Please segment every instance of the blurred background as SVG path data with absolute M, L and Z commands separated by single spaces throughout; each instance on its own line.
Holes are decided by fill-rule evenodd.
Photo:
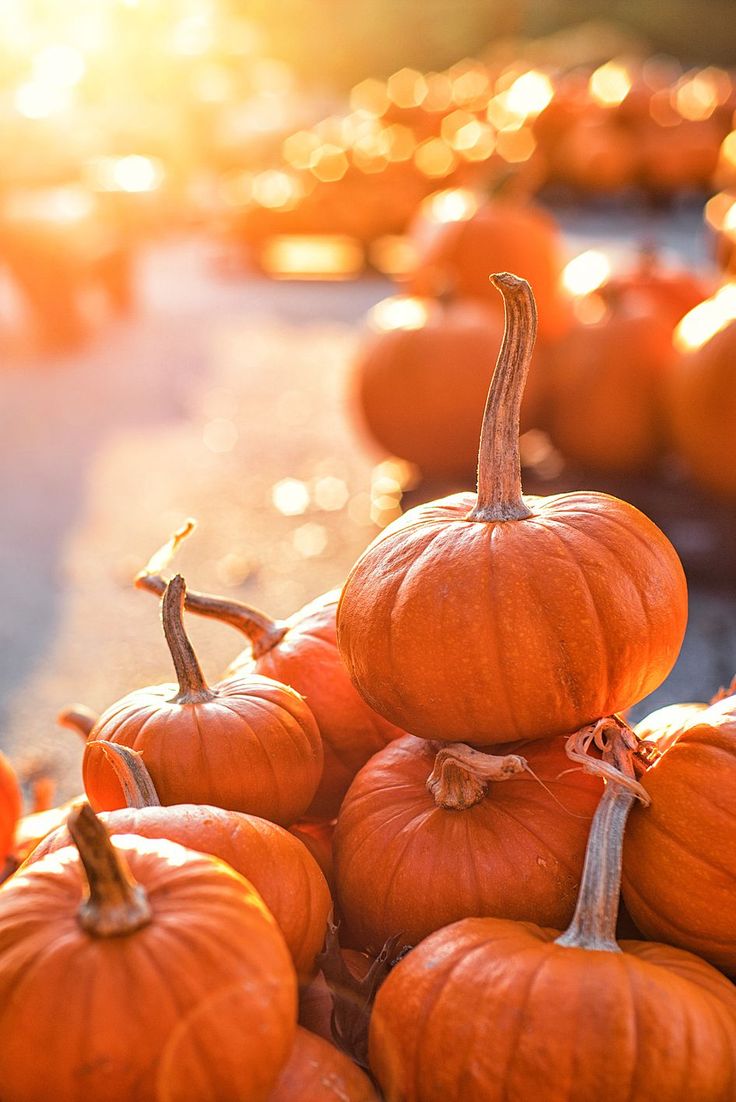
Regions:
M 666 685 L 636 713 L 674 700 L 705 699 L 736 674 L 736 378 L 732 366 L 736 352 L 736 10 L 730 0 L 502 5 L 498 0 L 251 0 L 0 0 L 0 475 L 2 482 L 0 657 L 0 743 L 28 782 L 50 776 L 60 799 L 79 789 L 80 745 L 54 725 L 58 708 L 77 700 L 100 710 L 129 689 L 171 678 L 154 599 L 131 588 L 133 577 L 160 543 L 191 514 L 200 524 L 176 561 L 191 586 L 244 600 L 282 617 L 341 581 L 364 545 L 407 506 L 473 484 L 479 423 L 503 322 L 487 273 L 507 267 L 532 280 L 540 304 L 540 338 L 522 416 L 525 485 L 531 493 L 590 487 L 617 493 L 647 511 L 677 544 L 691 584 L 691 622 L 682 658 Z M 227 627 L 193 621 L 191 631 L 207 675 L 215 679 L 243 642 Z

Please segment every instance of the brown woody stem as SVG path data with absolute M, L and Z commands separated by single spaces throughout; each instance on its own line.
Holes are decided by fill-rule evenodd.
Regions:
M 75 704 L 61 710 L 57 716 L 57 724 L 75 732 L 86 740 L 97 722 L 99 715 L 84 705 L 80 704 Z
M 153 915 L 144 889 L 133 880 L 122 853 L 114 848 L 106 830 L 89 805 L 85 803 L 72 811 L 66 824 L 78 851 L 88 884 L 88 897 L 79 905 L 78 920 L 83 929 L 95 937 L 112 937 L 130 934 L 148 923 Z
M 531 288 L 525 280 L 508 273 L 500 273 L 489 277 L 504 299 L 505 327 L 503 340 L 492 379 L 485 408 L 479 448 L 477 502 L 467 519 L 482 521 L 517 520 L 531 515 L 522 497 L 519 445 L 519 421 L 522 396 L 536 336 L 537 316 L 535 301 Z
M 465 744 L 458 743 L 442 748 L 436 755 L 433 770 L 427 781 L 427 788 L 433 796 L 437 806 L 449 810 L 465 810 L 482 801 L 486 795 L 489 783 L 506 780 L 525 771 L 527 767 L 526 759 L 517 755 L 496 756 L 479 751 Z
M 252 645 L 253 657 L 257 658 L 266 653 L 280 641 L 288 630 L 286 625 L 245 604 L 194 591 L 186 591 L 185 608 L 193 613 L 229 624 L 248 638 Z M 164 573 L 180 544 L 194 529 L 194 522 L 190 520 L 171 537 L 167 543 L 157 550 L 133 582 L 137 588 L 162 596 L 165 592 L 167 583 Z
M 140 753 L 120 744 L 99 740 L 94 740 L 88 744 L 87 754 L 101 753 L 112 767 L 119 782 L 128 808 L 161 807 L 161 802 L 152 779 L 144 763 Z
M 624 830 L 629 813 L 638 794 L 629 786 L 634 777 L 632 750 L 624 730 L 609 727 L 606 733 L 607 741 L 603 751 L 604 762 L 621 776 L 620 782 L 611 775 L 606 779 L 604 792 L 592 821 L 575 913 L 569 927 L 555 942 L 561 946 L 612 952 L 620 952 L 615 936 L 620 894 Z
M 186 587 L 184 580 L 180 575 L 176 575 L 168 584 L 164 593 L 161 612 L 164 632 L 175 669 L 180 691 L 176 699 L 178 703 L 194 703 L 212 699 L 213 695 L 206 682 L 193 648 L 184 628 L 183 615 Z

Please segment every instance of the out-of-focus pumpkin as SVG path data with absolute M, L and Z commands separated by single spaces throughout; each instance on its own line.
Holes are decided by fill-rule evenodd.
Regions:
M 547 414 L 547 428 L 555 445 L 566 458 L 593 470 L 621 473 L 637 472 L 652 467 L 666 448 L 666 389 L 675 354 L 672 345 L 672 326 L 660 312 L 642 297 L 637 304 L 622 296 L 600 319 L 589 322 L 578 320 L 572 329 L 553 349 L 551 371 L 552 379 Z
M 506 271 L 517 273 L 533 286 L 538 306 L 540 335 L 546 340 L 556 340 L 564 333 L 570 322 L 569 307 L 560 288 L 560 277 L 564 263 L 561 235 L 553 218 L 535 204 L 500 195 L 483 203 L 471 191 L 451 190 L 430 196 L 420 207 L 412 232 L 417 252 L 416 268 L 408 279 L 409 290 L 416 295 L 432 294 L 449 286 L 455 296 L 480 300 L 500 313 L 500 303 L 489 281 L 489 272 Z
M 469 916 L 495 916 L 561 927 L 572 918 L 590 823 L 602 790 L 600 779 L 578 770 L 570 772 L 564 737 L 494 749 L 496 757 L 456 744 L 443 750 L 428 742 L 408 735 L 381 751 L 359 772 L 342 805 L 335 836 L 336 893 L 347 931 L 348 943 L 375 954 L 390 936 L 400 932 L 406 943 L 413 945 L 440 927 Z
M 631 917 L 645 935 L 694 952 L 730 974 L 736 975 L 736 816 L 733 809 L 736 796 L 736 697 L 730 697 L 696 713 L 693 705 L 679 705 L 679 717 L 673 717 L 681 730 L 673 730 L 666 715 L 643 721 L 649 731 L 643 748 L 651 765 L 639 780 L 651 798 L 650 806 L 633 809 L 624 844 L 623 893 Z
M 53 1099 L 59 1102 L 87 1102 L 91 1098 L 113 1102 L 197 1102 L 204 1098 L 246 1098 L 251 1102 L 266 1102 L 288 1057 L 295 1034 L 296 978 L 283 938 L 259 896 L 245 880 L 220 862 L 167 841 L 128 836 L 111 840 L 87 804 L 74 811 L 68 823 L 77 848 L 68 847 L 17 873 L 0 890 L 0 1072 L 4 1100 Z
M 684 458 L 695 480 L 712 493 L 728 500 L 736 500 L 736 434 L 732 428 L 736 423 L 736 378 L 733 367 L 736 350 L 736 285 L 732 284 L 696 309 L 682 319 L 675 333 L 675 343 L 681 352 L 674 362 L 669 391 L 671 434 L 676 451 Z
M 503 322 L 497 311 L 480 302 L 451 300 L 446 304 L 426 298 L 398 296 L 381 301 L 368 315 L 368 336 L 359 349 L 353 372 L 354 404 L 369 434 L 386 452 L 416 464 L 427 477 L 467 477 L 473 475 L 477 462 L 477 443 L 488 386 L 489 370 L 496 360 L 503 335 Z M 536 425 L 539 419 L 544 366 L 536 349 L 521 412 L 521 432 Z
M 432 934 L 395 967 L 377 994 L 370 1029 L 370 1064 L 389 1102 L 526 1102 L 543 1094 L 545 1102 L 629 1102 L 633 1097 L 671 1102 L 690 1096 L 704 1102 L 726 1102 L 736 1081 L 736 991 L 724 977 L 693 955 L 661 944 L 637 941 L 616 942 L 614 932 L 619 893 L 623 828 L 633 794 L 610 780 L 593 823 L 575 919 L 564 935 L 529 924 L 490 918 L 468 918 Z
M 134 691 L 105 710 L 90 733 L 88 740 L 120 743 L 141 752 L 163 804 L 200 803 L 246 812 L 287 826 L 302 816 L 314 797 L 321 776 L 323 756 L 321 737 L 312 713 L 302 697 L 288 686 L 258 674 L 241 674 L 208 687 L 182 624 L 186 585 L 178 575 L 169 584 L 161 606 L 164 630 L 179 682 Z M 111 810 L 121 806 L 121 788 L 104 761 L 87 753 L 83 763 L 84 787 L 95 810 Z
M 0 753 L 0 870 L 13 853 L 16 828 L 21 812 L 21 794 L 17 778 L 9 761 L 4 755 Z
M 345 584 L 338 610 L 338 644 L 349 673 L 365 699 L 390 721 L 421 737 L 486 745 L 572 732 L 594 719 L 628 707 L 658 686 L 673 666 L 683 638 L 687 613 L 686 585 L 680 562 L 668 540 L 650 520 L 626 503 L 606 495 L 586 492 L 522 498 L 518 446 L 518 411 L 534 340 L 534 298 L 527 283 L 507 273 L 493 277 L 506 302 L 508 325 L 492 382 L 480 440 L 478 494 L 460 494 L 410 510 L 375 539 L 353 568 Z
M 310 853 L 291 833 L 265 819 L 212 806 L 187 804 L 162 807 L 142 759 L 127 747 L 91 741 L 86 750 L 87 755 L 101 758 L 103 770 L 106 764 L 122 787 L 126 807 L 99 815 L 110 834 L 133 834 L 148 838 L 163 838 L 224 861 L 255 887 L 279 926 L 300 977 L 308 977 L 313 973 L 315 958 L 322 947 L 331 906 L 331 896 L 325 879 Z M 71 843 L 69 832 L 64 825 L 44 838 L 28 859 L 27 866 Z
M 289 685 L 306 699 L 318 726 L 323 746 L 324 766 L 319 786 L 304 815 L 317 822 L 335 818 L 345 792 L 358 769 L 378 750 L 403 733 L 370 708 L 353 686 L 337 650 L 335 621 L 339 590 L 324 594 L 285 620 L 277 620 L 243 603 L 191 591 L 186 593 L 185 606 L 188 611 L 229 624 L 247 637 L 248 645 L 231 663 L 225 673 L 225 679 L 259 675 Z M 193 522 L 187 522 L 155 555 L 136 580 L 137 587 L 162 595 L 167 584 L 161 572 L 175 553 L 177 547 L 193 528 Z

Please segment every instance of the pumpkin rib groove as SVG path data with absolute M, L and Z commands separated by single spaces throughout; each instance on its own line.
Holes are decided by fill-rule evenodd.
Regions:
M 673 831 L 665 829 L 662 825 L 656 818 L 652 817 L 649 821 L 649 826 L 660 834 L 669 842 L 673 843 L 674 848 L 685 851 L 689 856 L 691 852 L 687 842 L 678 837 Z M 731 877 L 731 869 L 722 867 L 703 852 L 698 852 L 698 861 L 707 866 L 712 870 L 718 873 L 720 877 Z
M 493 539 L 497 524 L 493 523 L 487 525 L 483 531 L 484 540 L 487 552 L 489 568 L 482 572 L 479 582 L 480 586 L 488 595 L 487 607 L 493 607 L 492 598 L 497 591 L 494 585 L 496 573 L 493 568 Z M 513 708 L 511 692 L 505 678 L 496 678 L 496 684 L 501 690 L 508 723 L 519 736 L 519 724 Z M 496 670 L 500 665 L 500 646 L 497 631 L 486 633 L 486 647 L 492 639 L 496 662 Z
M 554 537 L 559 543 L 565 558 L 576 571 L 581 580 L 584 590 L 588 595 L 590 607 L 594 615 L 598 630 L 595 632 L 591 631 L 588 635 L 589 641 L 592 635 L 599 641 L 605 637 L 605 632 L 602 617 L 592 591 L 590 580 L 571 551 L 567 541 L 555 529 L 554 523 L 550 524 L 542 523 L 541 529 Z M 599 661 L 598 665 L 605 667 L 605 691 L 601 695 L 603 700 L 609 699 L 611 689 L 611 680 L 610 659 L 605 647 L 601 647 L 598 641 L 598 653 L 603 662 Z M 568 531 L 570 526 L 564 526 Z

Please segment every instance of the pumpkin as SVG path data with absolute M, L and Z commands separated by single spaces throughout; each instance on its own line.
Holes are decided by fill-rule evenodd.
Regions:
M 368 1077 L 346 1055 L 322 1038 L 298 1026 L 293 1047 L 274 1089 L 268 1097 L 268 1102 L 380 1102 Z
M 563 935 L 535 925 L 493 918 L 467 918 L 432 934 L 398 964 L 378 992 L 370 1025 L 370 1063 L 388 1102 L 524 1102 L 543 1095 L 546 1102 L 629 1102 L 633 1100 L 727 1102 L 736 1081 L 736 991 L 721 975 L 689 953 L 656 943 L 629 941 L 619 945 L 613 940 L 619 891 L 623 826 L 634 794 L 614 781 L 609 781 L 593 822 L 579 898 L 573 923 Z
M 654 313 L 672 330 L 683 316 L 709 296 L 709 286 L 706 281 L 686 268 L 665 264 L 656 247 L 650 244 L 640 246 L 635 264 L 626 271 L 612 275 L 597 292 L 614 306 L 623 299 L 630 308 L 637 304 L 641 312 Z
M 323 943 L 332 900 L 324 877 L 308 850 L 286 830 L 271 822 L 257 817 L 212 806 L 187 804 L 162 807 L 149 774 L 140 756 L 123 746 L 94 741 L 88 744 L 86 755 L 101 760 L 100 769 L 108 768 L 121 785 L 125 807 L 101 814 L 101 820 L 112 834 L 136 834 L 148 838 L 164 838 L 194 850 L 219 858 L 250 882 L 262 898 L 281 930 L 298 974 L 308 977 L 313 973 L 315 958 Z M 29 864 L 71 843 L 68 830 L 62 825 L 43 840 L 27 860 Z
M 296 977 L 282 937 L 260 898 L 245 880 L 218 861 L 167 841 L 127 836 L 111 840 L 87 804 L 71 814 L 68 825 L 75 843 L 19 872 L 0 889 L 0 1069 L 4 1102 L 53 1099 L 57 1102 L 131 1102 L 180 1102 L 239 1097 L 265 1102 L 289 1054 L 295 1031 Z
M 633 809 L 624 846 L 623 893 L 630 915 L 644 935 L 694 952 L 730 974 L 736 975 L 736 820 L 733 809 L 736 786 L 736 697 L 730 697 L 698 712 L 681 704 L 675 725 L 652 717 L 644 721 L 650 730 L 643 749 L 649 767 L 639 780 L 651 799 L 651 806 Z
M 338 646 L 351 678 L 368 703 L 393 723 L 420 737 L 485 745 L 547 737 L 576 730 L 597 717 L 627 708 L 658 686 L 673 666 L 683 638 L 687 613 L 686 583 L 678 557 L 668 540 L 651 521 L 627 503 L 604 494 L 584 492 L 522 498 L 518 446 L 518 410 L 535 334 L 534 297 L 526 281 L 505 273 L 493 277 L 506 302 L 507 325 L 486 408 L 480 443 L 477 494 L 459 494 L 412 509 L 384 530 L 357 561 L 344 585 L 337 616 Z
M 334 820 L 317 822 L 306 820 L 293 824 L 288 831 L 301 842 L 318 864 L 328 884 L 331 889 L 334 881 L 333 854 L 333 838 L 335 824 Z
M 348 943 L 374 953 L 396 932 L 413 945 L 435 930 L 464 917 L 489 915 L 561 926 L 572 918 L 589 827 L 601 790 L 600 779 L 579 771 L 570 772 L 564 737 L 498 748 L 494 756 L 457 744 L 440 749 L 425 740 L 406 735 L 376 755 L 358 774 L 342 805 L 335 834 L 335 869 L 337 897 L 348 933 Z
M 318 725 L 324 750 L 324 768 L 317 791 L 304 814 L 311 819 L 320 821 L 334 818 L 353 776 L 368 759 L 394 737 L 403 733 L 373 711 L 353 687 L 337 651 L 335 620 L 339 592 L 329 591 L 285 620 L 276 620 L 244 604 L 189 591 L 186 596 L 187 611 L 226 622 L 244 634 L 249 641 L 245 650 L 235 658 L 225 673 L 226 678 L 261 675 L 287 684 L 305 697 Z M 162 594 L 167 585 L 160 572 L 179 544 L 194 527 L 189 521 L 151 560 L 154 569 L 145 568 L 135 581 L 138 588 Z
M 579 321 L 554 349 L 547 428 L 555 446 L 568 459 L 589 469 L 617 473 L 631 473 L 651 468 L 665 451 L 664 425 L 666 414 L 665 391 L 674 356 L 672 345 L 672 327 L 654 306 L 642 299 L 635 305 L 624 295 L 602 318 L 591 322 Z
M 719 150 L 723 135 L 722 127 L 712 120 L 692 121 L 682 119 L 674 125 L 658 125 L 654 123 L 642 129 L 638 136 L 643 184 L 656 194 L 666 194 L 687 189 L 709 189 L 718 163 Z
M 718 295 L 683 318 L 675 334 L 680 353 L 674 362 L 669 391 L 670 429 L 675 449 L 686 461 L 694 479 L 713 494 L 732 501 L 736 499 L 736 437 L 732 429 L 736 420 L 736 388 L 734 384 L 733 361 L 736 354 L 736 310 L 727 307 L 727 300 Z
M 638 158 L 636 140 L 629 130 L 604 117 L 594 117 L 580 120 L 571 126 L 554 148 L 552 162 L 555 176 L 583 191 L 596 194 L 614 192 L 632 186 L 636 179 L 638 168 Z
M 489 366 L 495 362 L 503 333 L 503 324 L 498 313 L 477 302 L 450 301 L 445 304 L 427 299 L 399 296 L 382 301 L 368 314 L 369 336 L 360 349 L 353 370 L 353 403 L 371 438 L 387 453 L 413 462 L 429 479 L 471 475 L 477 463 L 477 440 L 486 395 Z M 529 379 L 538 385 L 526 389 L 521 417 L 523 429 L 532 428 L 539 420 L 540 365 L 535 363 Z
M 501 194 L 482 204 L 471 192 L 449 191 L 432 196 L 421 206 L 411 233 L 417 252 L 416 266 L 408 280 L 408 289 L 415 294 L 434 294 L 437 288 L 451 287 L 453 295 L 479 300 L 497 311 L 500 304 L 489 284 L 488 272 L 506 270 L 519 273 L 534 287 L 539 309 L 540 333 L 545 340 L 555 341 L 566 331 L 570 321 L 569 308 L 560 287 L 560 278 L 564 264 L 562 242 L 557 225 L 550 215 L 532 203 Z
M 0 871 L 8 858 L 12 862 L 12 857 L 16 827 L 21 813 L 21 794 L 16 775 L 8 759 L 0 752 Z
M 105 710 L 90 733 L 89 741 L 116 742 L 141 752 L 163 804 L 200 803 L 246 812 L 286 825 L 297 820 L 310 804 L 318 787 L 322 766 L 322 744 L 314 717 L 301 696 L 291 688 L 258 674 L 243 674 L 208 687 L 182 623 L 186 584 L 178 575 L 168 585 L 162 604 L 163 627 L 179 682 L 134 691 Z M 111 779 L 109 767 L 97 756 L 84 755 L 83 770 L 85 789 L 95 810 L 111 810 L 121 806 L 120 785 Z

